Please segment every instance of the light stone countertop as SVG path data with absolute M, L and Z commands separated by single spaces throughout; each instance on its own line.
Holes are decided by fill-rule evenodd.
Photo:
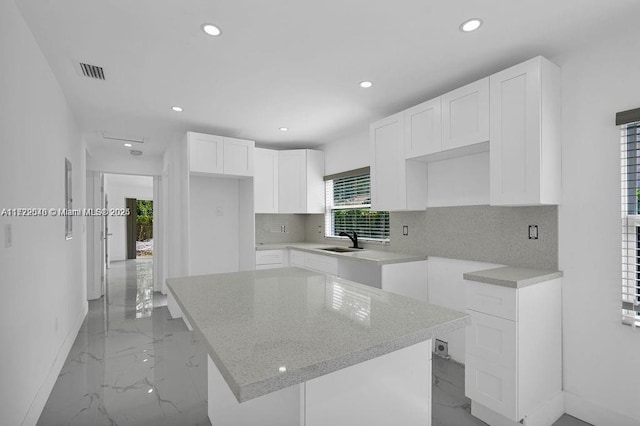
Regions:
M 307 242 L 301 242 L 297 243 L 274 243 L 260 244 L 256 246 L 256 251 L 267 250 L 290 249 L 295 249 L 328 256 L 336 257 L 342 259 L 371 262 L 379 265 L 427 260 L 427 255 L 415 255 L 404 253 L 366 249 L 350 252 L 340 253 L 327 251 L 321 249 L 332 247 L 348 247 L 340 244 L 312 243 Z
M 167 279 L 168 287 L 182 311 L 194 328 L 200 332 L 209 354 L 239 402 L 243 402 L 332 372 L 459 329 L 471 322 L 467 314 L 324 274 L 297 268 L 274 269 Z
M 463 279 L 513 288 L 520 288 L 546 281 L 562 277 L 563 273 L 559 271 L 544 270 L 513 267 L 508 266 L 492 269 L 463 273 Z

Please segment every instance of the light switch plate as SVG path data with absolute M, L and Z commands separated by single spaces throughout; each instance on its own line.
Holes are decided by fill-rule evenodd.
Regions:
M 12 225 L 10 224 L 5 224 L 4 227 L 4 248 L 8 248 L 12 247 Z

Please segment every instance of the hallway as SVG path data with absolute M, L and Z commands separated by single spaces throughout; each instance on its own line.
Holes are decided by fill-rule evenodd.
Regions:
M 109 271 L 106 297 L 89 302 L 89 311 L 39 420 L 37 425 L 76 425 L 81 426 L 104 425 L 209 425 L 206 408 L 206 354 L 204 349 L 187 329 L 182 320 L 171 320 L 166 306 L 166 297 L 153 292 L 152 268 L 153 260 L 144 258 L 112 263 Z

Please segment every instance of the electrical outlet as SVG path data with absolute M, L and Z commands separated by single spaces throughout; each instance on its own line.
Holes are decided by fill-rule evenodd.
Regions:
M 321 234 L 322 234 L 322 225 L 318 225 L 318 233 Z
M 218 206 L 216 209 L 216 216 L 223 216 L 223 208 L 222 206 Z
M 403 234 L 404 236 L 408 236 L 408 227 L 407 225 L 403 225 Z
M 8 248 L 12 247 L 12 225 L 10 224 L 5 224 L 4 227 L 4 248 Z
M 449 358 L 448 351 L 448 342 L 438 339 L 436 339 L 435 344 L 435 355 L 439 356 L 443 358 Z
M 538 239 L 538 226 L 536 225 L 529 225 L 528 230 L 528 238 L 531 239 Z

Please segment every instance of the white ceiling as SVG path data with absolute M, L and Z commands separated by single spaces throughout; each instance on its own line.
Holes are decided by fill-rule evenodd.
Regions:
M 15 0 L 51 66 L 94 151 L 115 150 L 130 155 L 120 142 L 102 140 L 101 131 L 144 138 L 143 155 L 160 155 L 170 141 L 177 140 L 188 130 L 256 140 L 258 145 L 280 147 L 313 147 L 367 128 L 367 123 L 539 54 L 552 57 L 585 44 L 597 42 L 624 25 L 631 25 L 640 12 L 639 0 L 399 0 L 217 0 Z M 107 81 L 97 81 L 80 76 L 76 70 L 77 61 L 103 66 Z M 484 25 L 478 32 L 466 34 L 458 31 L 459 24 L 471 17 L 483 18 Z M 209 37 L 199 29 L 204 22 L 213 22 L 223 30 L 222 37 Z M 373 80 L 374 88 L 362 90 L 357 84 L 363 80 Z M 171 112 L 171 105 L 183 106 L 184 113 Z M 278 130 L 282 125 L 291 128 L 286 134 Z

